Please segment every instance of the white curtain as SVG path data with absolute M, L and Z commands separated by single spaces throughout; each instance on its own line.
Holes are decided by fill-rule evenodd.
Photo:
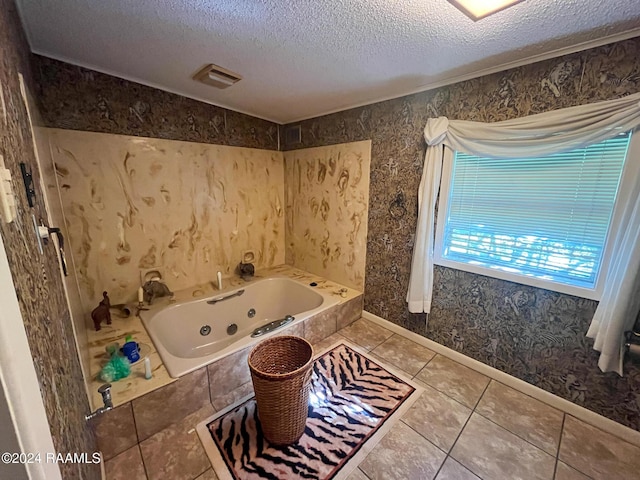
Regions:
M 640 126 L 640 92 L 619 99 L 572 107 L 501 122 L 487 123 L 447 119 L 443 117 L 429 119 L 424 131 L 427 147 L 424 167 L 418 195 L 419 212 L 407 299 L 409 311 L 416 313 L 430 311 L 433 285 L 433 252 L 435 228 L 435 207 L 438 196 L 443 160 L 446 149 L 482 156 L 501 158 L 527 157 L 557 153 L 587 146 Z M 640 206 L 636 209 L 627 207 L 630 226 L 635 225 L 637 230 L 628 230 L 616 244 L 619 252 L 614 252 L 614 257 L 623 263 L 616 270 L 613 264 L 607 278 L 608 287 L 600 303 L 588 335 L 596 339 L 596 349 L 602 352 L 600 368 L 604 371 L 614 370 L 619 372 L 622 332 L 628 325 L 627 313 L 633 309 L 632 295 L 624 297 L 621 293 L 621 283 L 633 289 L 637 281 L 638 268 L 629 268 L 627 255 L 633 251 L 639 258 L 638 227 L 640 223 Z M 627 305 L 624 309 L 620 303 Z
M 619 191 L 618 203 L 621 207 L 612 221 L 624 227 L 615 240 L 613 257 L 606 273 L 606 282 L 600 302 L 586 336 L 594 339 L 594 349 L 601 352 L 598 363 L 602 371 L 615 371 L 621 376 L 623 372 L 622 364 L 624 349 L 623 332 L 632 328 L 640 307 L 640 142 L 634 141 L 628 154 L 629 161 L 625 166 L 623 175 L 633 179 L 628 189 Z M 640 135 L 640 130 L 635 134 Z

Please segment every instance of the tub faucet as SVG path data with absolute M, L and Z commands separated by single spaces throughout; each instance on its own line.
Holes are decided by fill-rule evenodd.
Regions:
M 102 398 L 104 406 L 99 408 L 93 412 L 85 416 L 85 420 L 88 421 L 114 408 L 113 407 L 111 393 L 111 384 L 104 384 L 98 388 L 98 392 L 102 395 Z
M 253 264 L 251 263 L 246 263 L 242 262 L 238 265 L 237 269 L 238 273 L 242 278 L 243 280 L 248 281 L 253 277 L 255 273 L 255 269 Z
M 173 292 L 170 291 L 166 284 L 162 283 L 157 277 L 153 279 L 148 281 L 143 284 L 144 300 L 150 305 L 154 298 L 158 298 L 166 296 L 173 296 Z

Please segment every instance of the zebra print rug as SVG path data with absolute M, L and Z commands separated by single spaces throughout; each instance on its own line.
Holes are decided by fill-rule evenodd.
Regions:
M 196 427 L 216 473 L 220 479 L 344 479 L 360 462 L 419 395 L 419 387 L 392 369 L 371 358 L 352 345 L 342 342 L 317 358 L 314 363 L 309 405 L 309 413 L 304 434 L 297 443 L 287 446 L 272 446 L 262 435 L 254 397 L 247 397 Z

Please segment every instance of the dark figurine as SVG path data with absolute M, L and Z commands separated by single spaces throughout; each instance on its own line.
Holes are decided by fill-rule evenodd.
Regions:
M 243 280 L 247 281 L 252 277 L 253 277 L 255 273 L 255 269 L 253 264 L 251 263 L 244 263 L 242 262 L 238 265 L 237 270 L 238 274 L 243 278 Z
M 91 313 L 91 317 L 93 321 L 96 331 L 101 330 L 101 324 L 104 319 L 107 325 L 111 325 L 110 305 L 110 301 L 108 295 L 105 290 L 103 293 L 103 299 L 98 306 Z
M 155 297 L 156 298 L 166 296 L 173 296 L 173 293 L 168 289 L 167 285 L 157 280 L 148 281 L 142 286 L 144 294 L 144 300 L 150 305 Z

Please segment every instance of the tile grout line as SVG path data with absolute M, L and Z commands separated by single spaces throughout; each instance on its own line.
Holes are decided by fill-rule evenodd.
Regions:
M 560 441 L 558 444 L 558 452 L 555 457 L 547 452 L 543 449 L 516 433 L 492 420 L 476 410 L 489 387 L 491 383 L 496 380 L 490 379 L 471 411 L 465 423 L 456 438 L 447 454 L 450 458 L 450 453 L 459 439 L 471 418 L 474 413 L 478 414 L 479 416 L 500 428 L 510 433 L 526 443 L 557 460 L 560 446 Z M 426 382 L 424 382 L 435 390 L 468 409 L 469 407 L 452 398 L 444 392 L 439 390 Z M 561 431 L 561 437 L 563 432 L 565 415 L 563 411 L 563 417 Z M 477 473 L 465 466 L 470 471 L 475 475 L 479 476 Z M 451 458 L 457 461 L 453 456 Z M 420 379 L 415 379 L 417 380 L 422 382 Z M 555 466 L 554 468 L 554 476 L 555 474 Z
M 390 338 L 395 335 L 399 335 L 398 334 L 389 330 L 387 330 L 391 332 L 391 335 L 383 340 L 382 342 L 378 343 L 373 347 L 369 349 L 366 346 L 362 345 L 355 340 L 352 339 L 344 335 L 341 335 L 344 337 L 348 340 L 359 346 L 367 351 L 368 353 L 373 351 L 374 349 L 378 347 L 384 343 Z M 363 319 L 367 322 L 369 320 Z M 335 332 L 339 334 L 339 331 Z
M 487 384 L 483 390 L 482 394 L 479 397 L 477 401 L 472 410 L 472 414 L 476 411 L 477 407 L 488 389 L 488 388 L 491 383 L 491 378 L 490 380 Z
M 448 458 L 450 458 L 449 454 L 446 454 L 444 459 L 442 463 L 437 470 L 434 476 L 433 475 L 433 480 L 437 479 L 438 476 L 442 470 L 442 469 Z
M 393 363 L 389 360 L 376 354 L 372 351 L 369 352 L 371 354 L 373 358 L 385 363 L 387 363 L 392 367 L 407 376 L 411 379 L 413 379 L 411 372 L 408 372 L 401 367 Z
M 356 471 L 354 470 L 359 470 L 365 477 L 366 479 L 371 480 L 371 477 L 367 475 L 365 471 L 361 469 L 360 470 L 360 465 L 362 462 L 356 466 L 356 468 L 348 475 L 350 476 Z
M 142 461 L 143 469 L 144 470 L 146 479 L 149 480 L 149 476 L 148 469 L 145 462 L 144 457 L 142 454 L 142 449 L 139 443 L 137 446 L 137 447 L 139 451 L 141 460 Z
M 450 454 L 453 450 L 464 430 L 468 424 L 471 417 L 473 413 L 473 411 L 472 410 L 465 422 L 455 439 L 451 446 L 447 455 L 452 456 Z M 458 462 L 470 471 L 475 474 L 472 470 L 464 465 L 460 462 Z M 457 461 L 459 461 L 454 457 L 450 457 L 452 458 Z
M 412 379 L 430 363 L 437 354 L 437 353 L 427 348 L 396 332 L 392 332 L 392 335 L 368 352 L 376 357 L 386 362 L 405 373 Z M 427 350 L 433 354 L 428 360 L 424 361 L 424 365 L 421 366 L 415 374 L 412 373 L 397 365 L 390 360 L 373 351 L 395 337 L 405 340 Z M 368 320 L 363 318 L 363 320 L 368 321 Z
M 438 354 L 436 354 L 427 363 L 417 374 L 410 378 L 414 380 L 424 384 L 435 390 L 460 405 L 466 408 L 471 410 L 472 414 L 478 403 L 484 394 L 490 382 L 488 382 L 487 386 L 484 388 L 479 400 L 476 402 L 476 406 L 471 407 L 452 397 L 452 396 L 427 382 L 421 378 L 417 378 L 420 373 L 425 369 Z M 490 377 L 486 377 L 491 381 L 492 380 Z M 447 357 L 440 355 L 444 358 Z
M 462 434 L 467 426 L 475 411 L 482 398 L 486 392 L 491 381 L 489 381 L 485 387 L 482 393 L 478 399 L 475 405 L 471 411 L 468 417 L 453 443 L 452 444 L 448 454 L 451 458 L 459 463 L 465 468 L 473 474 L 482 480 L 482 477 L 477 473 L 450 455 Z
M 201 476 L 207 471 L 210 469 L 215 473 L 215 470 L 213 470 L 213 466 L 207 456 L 207 459 L 209 463 L 209 466 L 207 467 L 201 472 L 192 478 L 191 480 L 196 480 Z M 205 451 L 205 455 L 206 457 L 206 453 Z
M 560 446 L 564 429 L 564 425 L 566 417 L 566 414 L 563 414 L 562 422 L 562 426 L 560 432 L 560 437 L 556 454 L 554 468 L 553 474 L 551 478 L 554 480 L 556 479 L 558 468 L 559 458 Z
M 206 372 L 207 381 L 207 385 L 209 397 L 209 402 L 213 407 L 213 400 L 211 390 L 211 384 L 209 370 L 208 366 L 209 365 L 205 366 Z M 214 410 L 216 410 L 215 408 L 214 406 Z
M 549 453 L 539 446 L 524 438 L 519 434 L 500 424 L 476 410 L 480 403 L 486 391 L 492 382 L 501 383 L 493 379 L 491 379 L 485 390 L 478 401 L 478 402 L 474 408 L 472 413 L 476 413 L 483 418 L 497 426 L 514 435 L 525 442 L 550 456 L 557 459 L 559 451 L 560 446 L 560 442 L 559 440 L 557 450 L 555 456 Z M 565 415 L 562 411 L 563 415 L 560 432 L 561 437 L 562 435 L 562 430 L 564 426 Z M 511 387 L 506 386 L 507 388 Z
M 580 421 L 605 432 L 632 446 L 640 448 L 640 432 L 634 429 L 570 401 L 560 396 L 529 383 L 498 369 L 452 349 L 365 310 L 363 310 L 363 318 L 382 327 L 388 329 L 432 350 L 445 357 L 458 362 L 464 366 L 514 389 L 566 414 L 572 416 Z
M 412 380 L 414 380 L 416 375 L 428 364 L 431 359 L 427 360 L 425 364 L 421 366 L 416 374 L 412 374 L 412 373 L 397 365 L 390 360 L 372 351 L 367 353 L 369 353 L 375 358 L 387 363 L 398 370 L 406 375 Z
M 437 445 L 432 441 L 427 438 L 410 425 L 407 423 L 401 418 L 398 421 L 402 423 L 407 427 L 420 436 L 429 443 L 431 444 L 446 455 L 448 456 L 448 451 L 447 453 L 444 449 Z
M 392 332 L 390 333 L 392 333 L 389 337 L 385 338 L 382 342 L 378 344 L 374 347 L 369 350 L 370 353 L 374 352 L 372 351 L 379 347 L 385 343 L 390 339 L 397 335 L 396 333 Z
M 133 420 L 136 437 L 137 442 L 136 446 L 138 449 L 144 472 L 145 472 L 145 476 L 147 480 L 149 479 L 149 475 L 142 451 L 140 438 L 139 437 L 137 424 L 136 417 L 133 406 L 133 401 L 131 401 L 130 404 L 132 418 Z
M 471 410 L 471 412 L 467 418 L 466 422 L 464 422 L 464 424 L 460 430 L 460 431 L 451 445 L 451 447 L 449 450 L 449 452 L 453 451 L 453 447 L 455 447 L 458 442 L 459 439 L 460 441 L 460 437 L 465 428 L 467 428 L 467 425 L 471 419 L 471 418 L 476 410 L 476 408 L 480 402 L 480 400 L 484 395 L 484 394 L 489 386 L 489 384 L 487 384 L 482 393 L 482 394 L 476 403 L 476 404 Z
M 547 407 L 557 411 L 563 414 L 563 415 L 567 413 L 566 412 L 549 404 L 529 394 L 516 389 L 499 380 L 494 379 L 492 378 L 491 380 L 496 382 L 505 387 L 514 390 L 519 393 L 528 397 L 535 401 L 540 403 L 546 406 Z
M 437 477 L 444 464 L 449 456 L 448 452 L 447 452 L 430 440 L 425 437 L 421 433 L 416 430 L 410 425 L 405 422 L 401 417 L 398 422 L 402 423 L 426 441 L 442 452 L 445 453 L 445 457 L 441 464 L 437 470 L 433 478 L 434 479 Z
M 402 423 L 425 440 L 444 453 L 445 453 L 445 458 L 439 466 L 433 478 L 437 478 L 448 458 L 452 458 L 452 460 L 456 461 L 449 453 L 453 448 L 459 436 L 474 412 L 482 397 L 485 393 L 488 387 L 490 382 L 485 386 L 482 393 L 476 402 L 475 406 L 472 408 L 459 402 L 458 400 L 454 399 L 445 393 L 430 385 L 426 382 L 423 382 L 448 398 L 470 410 L 470 414 L 458 435 L 448 451 L 446 451 L 415 429 L 401 418 L 400 421 Z M 387 359 L 375 353 L 374 350 L 391 339 L 396 336 L 408 340 L 408 341 L 413 341 L 397 333 L 393 333 L 392 335 L 380 344 L 375 347 L 369 353 L 383 361 L 388 362 L 396 368 L 409 375 L 411 375 L 411 373 L 394 364 Z M 424 370 L 427 366 L 438 354 L 434 351 L 433 354 L 418 371 L 417 373 L 410 377 L 413 380 L 422 381 L 416 378 L 419 373 Z M 472 473 L 477 476 L 476 473 L 463 466 L 465 468 Z
M 551 477 L 551 480 L 555 480 L 556 478 L 558 466 L 558 460 L 556 457 L 554 464 L 554 468 L 553 473 Z
M 472 414 L 475 413 L 491 423 L 515 436 L 521 440 L 553 458 L 557 459 L 560 445 L 560 442 L 558 442 L 557 452 L 555 456 L 549 453 L 539 446 L 524 438 L 519 434 L 500 424 L 476 410 L 489 387 L 491 383 L 495 381 L 494 379 L 490 379 L 490 381 L 483 392 L 476 405 L 472 411 Z M 561 430 L 561 437 L 564 424 L 564 412 L 563 415 Z
M 394 332 L 389 331 L 391 332 L 391 335 L 386 338 L 381 342 L 379 343 L 374 347 L 369 350 L 369 352 L 371 352 L 383 344 L 388 340 L 397 334 Z
M 515 436 L 519 439 L 548 455 L 553 459 L 557 459 L 558 457 L 551 454 L 546 451 L 537 445 L 534 444 L 530 441 L 524 438 L 517 433 L 510 430 L 510 429 L 503 426 L 499 424 L 495 421 L 487 417 L 481 413 L 475 411 L 472 413 L 476 413 L 484 419 L 495 425 L 500 428 Z
M 489 378 L 489 382 L 487 382 L 487 384 L 484 388 L 481 394 L 475 404 L 472 410 L 472 412 L 473 414 L 476 410 L 480 402 L 488 389 L 489 385 L 491 384 L 491 380 L 489 376 L 485 378 Z
M 413 379 L 419 380 L 422 381 L 422 380 L 416 378 L 420 373 L 421 372 L 435 359 L 435 357 L 439 355 L 439 354 L 435 353 L 426 363 L 412 378 Z M 435 390 L 435 387 L 431 387 L 434 388 Z M 443 393 L 444 395 L 444 392 L 440 392 Z M 425 381 L 424 383 L 426 383 Z M 460 403 L 459 401 L 458 403 Z
M 426 363 L 424 367 L 422 367 L 422 368 L 418 373 L 421 371 L 431 363 L 438 355 L 438 353 L 434 352 L 433 352 L 434 354 Z M 416 375 L 417 377 L 417 374 Z
M 564 430 L 565 430 L 566 418 L 571 415 L 567 413 L 564 413 L 562 426 L 561 433 L 558 445 L 558 452 L 556 458 L 556 468 L 554 472 L 554 479 L 557 472 L 557 467 L 560 461 L 559 457 L 562 441 Z M 581 470 L 573 465 L 563 462 L 570 468 L 574 470 L 591 480 L 593 480 L 593 477 L 585 473 Z
M 404 370 L 383 357 L 374 353 L 374 350 L 395 336 L 411 341 L 405 337 L 394 332 L 392 334 L 380 343 L 367 352 L 368 353 L 384 362 L 390 363 L 393 367 L 398 369 L 414 380 L 418 373 L 424 369 L 437 355 L 437 353 L 433 351 L 434 354 L 418 371 L 414 376 L 411 373 Z M 444 450 L 439 446 L 434 443 L 412 427 L 412 426 L 408 424 L 400 417 L 399 422 L 403 424 L 426 441 L 437 449 L 445 454 L 445 457 L 439 466 L 433 478 L 435 479 L 444 465 L 444 464 L 449 456 L 448 452 Z M 359 470 L 369 479 L 371 478 L 361 469 Z M 351 341 L 348 337 L 344 337 Z M 359 468 L 360 464 L 355 468 Z M 446 396 L 442 391 L 441 393 Z
M 563 412 L 562 425 L 560 431 L 560 437 L 558 441 L 558 446 L 556 455 L 556 459 L 560 460 L 559 459 L 559 455 L 561 447 L 562 439 L 564 431 L 567 414 Z
M 473 409 L 467 405 L 466 405 L 462 403 L 458 400 L 452 397 L 446 393 L 442 391 L 436 387 L 421 379 L 417 377 L 418 373 L 415 376 L 410 379 L 414 380 L 431 388 L 435 390 L 439 393 L 445 396 L 449 399 L 462 406 L 472 411 L 473 414 Z
M 133 402 L 130 402 L 131 414 L 133 421 L 135 434 L 136 436 L 137 444 L 141 443 L 138 432 L 138 429 L 135 412 L 134 414 Z

